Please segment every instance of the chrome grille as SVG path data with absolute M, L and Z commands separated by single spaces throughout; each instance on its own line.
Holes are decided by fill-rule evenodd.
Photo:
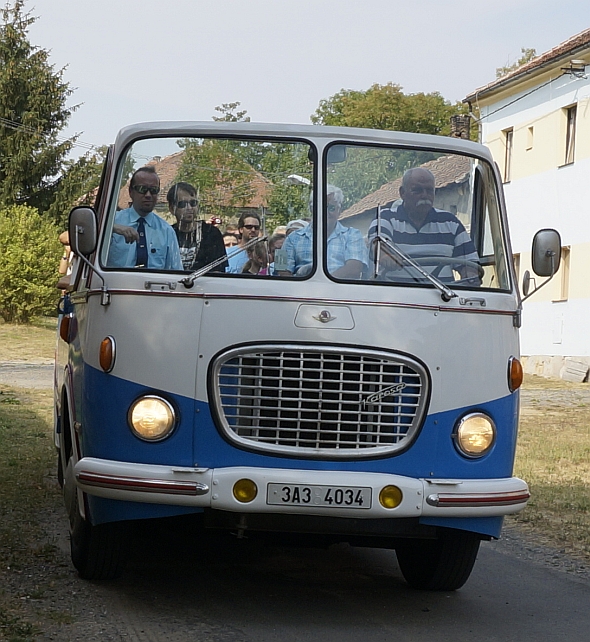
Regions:
M 223 430 L 229 439 L 249 449 L 320 458 L 333 458 L 373 456 L 397 451 L 408 446 L 418 430 L 424 413 L 427 394 L 427 376 L 421 365 L 401 355 L 350 348 L 291 346 L 250 346 L 234 350 L 219 357 L 214 364 L 213 370 L 216 404 Z

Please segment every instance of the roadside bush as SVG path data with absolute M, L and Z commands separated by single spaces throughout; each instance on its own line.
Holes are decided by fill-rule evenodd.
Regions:
M 52 222 L 39 215 L 36 209 L 24 206 L 13 206 L 0 209 L 0 316 L 8 323 L 28 323 L 35 317 L 52 313 L 60 296 L 56 287 L 61 246 L 58 239 L 58 230 Z

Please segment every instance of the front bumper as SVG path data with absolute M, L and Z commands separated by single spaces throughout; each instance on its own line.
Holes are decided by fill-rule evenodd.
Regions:
M 243 513 L 269 513 L 315 515 L 368 519 L 416 517 L 493 517 L 516 513 L 524 508 L 530 496 L 526 482 L 517 478 L 485 479 L 419 479 L 391 474 L 339 471 L 321 471 L 242 467 L 232 467 L 211 469 L 142 464 L 83 457 L 75 466 L 74 471 L 78 487 L 87 494 L 114 500 L 207 508 Z M 371 499 L 370 507 L 352 508 L 343 506 L 275 505 L 267 503 L 267 489 L 269 484 L 286 484 L 308 486 L 371 488 Z M 258 490 L 257 496 L 248 503 L 239 502 L 233 495 L 234 484 L 244 478 L 254 482 Z M 386 486 L 396 485 L 402 492 L 402 501 L 396 508 L 385 508 L 379 502 L 379 493 Z

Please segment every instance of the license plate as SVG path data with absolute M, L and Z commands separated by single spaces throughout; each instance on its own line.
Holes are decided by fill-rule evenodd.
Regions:
M 363 487 L 333 486 L 290 484 L 269 483 L 267 489 L 267 505 L 299 506 L 319 506 L 329 508 L 371 509 L 372 489 Z

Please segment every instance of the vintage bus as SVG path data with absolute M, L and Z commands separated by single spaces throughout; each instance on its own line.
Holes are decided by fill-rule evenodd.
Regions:
M 76 257 L 69 287 L 61 304 L 55 374 L 55 444 L 70 527 L 72 560 L 82 578 L 115 578 L 123 569 L 132 521 L 195 514 L 205 528 L 231 530 L 239 536 L 289 536 L 327 544 L 338 542 L 395 549 L 401 572 L 410 586 L 428 590 L 455 590 L 469 578 L 481 541 L 499 537 L 504 516 L 523 510 L 530 495 L 526 482 L 513 476 L 522 374 L 518 339 L 522 303 L 514 273 L 500 177 L 488 149 L 467 140 L 396 132 L 311 126 L 185 122 L 140 124 L 124 128 L 108 152 L 95 206 L 74 208 L 69 219 L 70 242 Z M 540 230 L 533 243 L 533 268 L 539 276 L 552 276 L 559 264 L 559 235 L 553 230 Z M 214 254 L 194 270 L 193 256 L 219 243 L 221 233 L 207 222 L 241 222 L 241 244 Z M 192 245 L 181 233 L 182 214 L 191 210 Z

